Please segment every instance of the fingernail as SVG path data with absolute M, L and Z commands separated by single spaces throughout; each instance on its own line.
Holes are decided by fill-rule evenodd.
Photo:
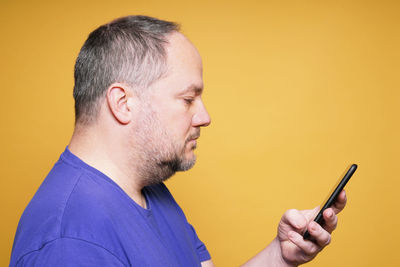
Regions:
M 330 219 L 333 215 L 333 212 L 331 211 L 332 210 L 328 211 L 328 216 Z

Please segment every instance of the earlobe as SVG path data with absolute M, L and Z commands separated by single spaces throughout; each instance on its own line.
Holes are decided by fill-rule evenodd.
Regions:
M 118 83 L 113 83 L 107 90 L 107 94 L 106 96 L 109 110 L 113 116 L 119 123 L 124 124 L 128 124 L 131 120 L 131 111 L 132 107 L 130 98 L 132 97 L 129 89 L 126 85 Z

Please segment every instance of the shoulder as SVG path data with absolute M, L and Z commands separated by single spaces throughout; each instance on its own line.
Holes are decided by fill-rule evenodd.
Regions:
M 37 191 L 25 209 L 20 219 L 15 237 L 13 248 L 12 258 L 32 250 L 40 248 L 45 243 L 58 237 L 60 232 L 60 224 L 61 218 L 66 206 L 71 193 L 80 179 L 82 173 L 78 170 L 67 165 L 59 160 L 53 167 L 38 189 Z
M 111 234 L 112 224 L 110 217 L 113 217 L 114 206 L 120 206 L 120 195 L 119 188 L 107 181 L 75 166 L 67 164 L 68 162 L 58 161 L 43 182 L 22 215 L 18 227 L 14 242 L 11 261 L 17 261 L 21 256 L 31 252 L 38 251 L 49 244 L 53 244 L 53 240 L 61 240 L 65 243 L 63 238 L 69 238 L 67 243 L 71 243 L 71 240 L 85 240 L 101 247 L 104 242 L 105 235 L 97 235 L 98 232 Z M 55 241 L 54 244 L 57 244 L 61 241 Z
M 95 242 L 102 242 L 105 236 L 111 233 L 118 218 L 129 206 L 129 201 L 126 195 L 122 192 L 120 188 L 108 183 L 107 181 L 103 181 L 98 177 L 93 177 L 89 174 L 81 178 L 74 189 L 69 198 L 60 221 L 61 231 L 60 235 L 63 237 L 71 237 L 91 240 Z M 102 233 L 102 235 L 97 235 L 94 233 Z

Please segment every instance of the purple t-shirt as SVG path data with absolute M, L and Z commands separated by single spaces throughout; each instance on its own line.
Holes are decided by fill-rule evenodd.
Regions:
M 201 266 L 201 262 L 209 260 L 210 256 L 204 244 L 199 240 L 194 229 L 187 221 L 184 214 L 164 184 L 145 187 L 143 192 L 147 202 L 147 210 L 137 204 L 114 182 L 104 174 L 87 164 L 71 153 L 67 147 L 42 184 L 25 210 L 20 220 L 13 245 L 10 266 L 138 266 Z

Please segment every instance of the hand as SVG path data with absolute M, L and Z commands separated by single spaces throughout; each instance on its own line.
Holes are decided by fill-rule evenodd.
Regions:
M 278 227 L 278 239 L 280 243 L 281 252 L 283 260 L 290 265 L 295 266 L 305 263 L 313 259 L 324 247 L 330 243 L 332 231 L 337 227 L 337 214 L 345 207 L 347 199 L 344 189 L 339 195 L 334 205 L 323 212 L 323 217 L 325 221 L 324 227 L 313 221 L 316 215 L 319 211 L 319 206 L 311 210 L 303 210 L 299 211 L 294 209 L 286 211 L 282 217 Z M 302 235 L 307 228 L 314 241 L 304 240 Z

